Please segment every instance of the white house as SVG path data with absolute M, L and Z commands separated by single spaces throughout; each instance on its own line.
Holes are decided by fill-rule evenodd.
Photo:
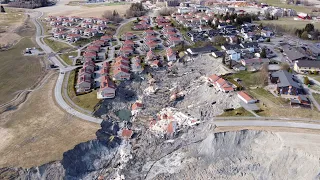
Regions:
M 110 80 L 108 76 L 102 76 L 101 79 L 100 88 L 98 92 L 97 93 L 97 98 L 100 99 L 107 99 L 114 98 L 115 96 L 115 92 L 116 88 L 115 85 L 112 80 Z
M 254 99 L 249 95 L 245 92 L 244 91 L 240 91 L 239 93 L 238 91 L 238 96 L 241 100 L 247 104 L 252 104 L 257 102 L 258 101 Z
M 239 52 L 234 51 L 236 50 L 227 50 L 226 53 L 230 60 L 239 61 L 241 57 L 241 53 Z

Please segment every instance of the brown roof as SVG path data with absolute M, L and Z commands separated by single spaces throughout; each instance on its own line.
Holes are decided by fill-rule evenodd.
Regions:
M 253 100 L 253 98 L 245 92 L 243 91 L 239 91 L 241 92 L 238 92 L 239 97 L 240 96 L 247 101 Z
M 209 76 L 209 80 L 213 82 L 215 82 L 219 79 L 221 78 L 215 74 L 213 74 Z
M 123 129 L 122 132 L 122 137 L 126 139 L 130 139 L 132 137 L 133 133 L 133 131 L 128 129 Z
M 143 104 L 138 102 L 134 102 L 136 103 L 132 104 L 132 110 L 135 110 L 143 108 Z

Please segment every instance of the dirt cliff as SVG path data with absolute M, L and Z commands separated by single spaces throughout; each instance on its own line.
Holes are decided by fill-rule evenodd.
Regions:
M 72 150 L 65 153 L 62 161 L 49 163 L 42 166 L 29 169 L 9 168 L 4 168 L 0 169 L 0 179 L 32 179 L 36 180 L 45 179 L 111 179 L 115 178 L 136 179 L 238 179 L 268 179 L 272 180 L 283 179 L 320 179 L 320 165 L 319 161 L 320 153 L 316 150 L 320 148 L 320 143 L 315 140 L 319 139 L 319 135 L 312 134 L 286 133 L 276 133 L 264 131 L 245 130 L 230 132 L 215 132 L 215 126 L 212 124 L 201 124 L 196 127 L 184 130 L 173 139 L 167 139 L 154 137 L 150 132 L 140 128 L 140 132 L 132 141 L 131 154 L 129 160 L 122 164 L 121 157 L 121 146 L 128 143 L 118 138 L 117 133 L 119 129 L 119 125 L 110 121 L 106 121 L 101 124 L 102 128 L 97 132 L 97 140 L 89 141 L 78 145 Z

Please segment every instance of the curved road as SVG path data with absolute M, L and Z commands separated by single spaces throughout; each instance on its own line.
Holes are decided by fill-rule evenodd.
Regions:
M 100 124 L 102 121 L 102 119 L 89 116 L 78 111 L 77 111 L 68 105 L 63 98 L 62 93 L 62 87 L 65 75 L 65 73 L 74 69 L 78 67 L 76 66 L 69 66 L 58 58 L 54 53 L 55 53 L 52 49 L 45 44 L 41 39 L 43 34 L 43 28 L 41 24 L 38 20 L 43 14 L 38 12 L 38 16 L 33 18 L 32 19 L 36 27 L 36 41 L 39 46 L 48 54 L 51 54 L 49 58 L 49 60 L 57 66 L 58 66 L 60 71 L 58 79 L 55 86 L 54 93 L 55 99 L 59 106 L 69 113 L 81 119 Z

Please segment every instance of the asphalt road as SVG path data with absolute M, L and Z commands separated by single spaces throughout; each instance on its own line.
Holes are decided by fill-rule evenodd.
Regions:
M 51 55 L 49 60 L 59 67 L 60 72 L 59 75 L 54 91 L 55 100 L 59 106 L 72 115 L 84 120 L 100 124 L 102 121 L 102 119 L 93 117 L 82 113 L 74 109 L 65 102 L 62 95 L 63 81 L 64 81 L 65 73 L 74 69 L 78 67 L 76 66 L 69 66 L 62 61 L 61 61 L 56 57 L 58 56 L 53 55 L 52 57 Z M 38 16 L 32 19 L 36 27 L 36 41 L 39 46 L 48 54 L 53 53 L 55 53 L 51 48 L 41 41 L 41 38 L 43 34 L 43 28 L 41 24 L 38 20 L 43 14 L 44 13 L 39 13 Z
M 320 130 L 320 124 L 302 123 L 298 122 L 278 121 L 274 121 L 254 120 L 227 120 L 225 121 L 215 121 L 214 124 L 219 127 L 248 127 L 252 126 L 259 127 L 285 127 L 294 128 L 313 129 Z

